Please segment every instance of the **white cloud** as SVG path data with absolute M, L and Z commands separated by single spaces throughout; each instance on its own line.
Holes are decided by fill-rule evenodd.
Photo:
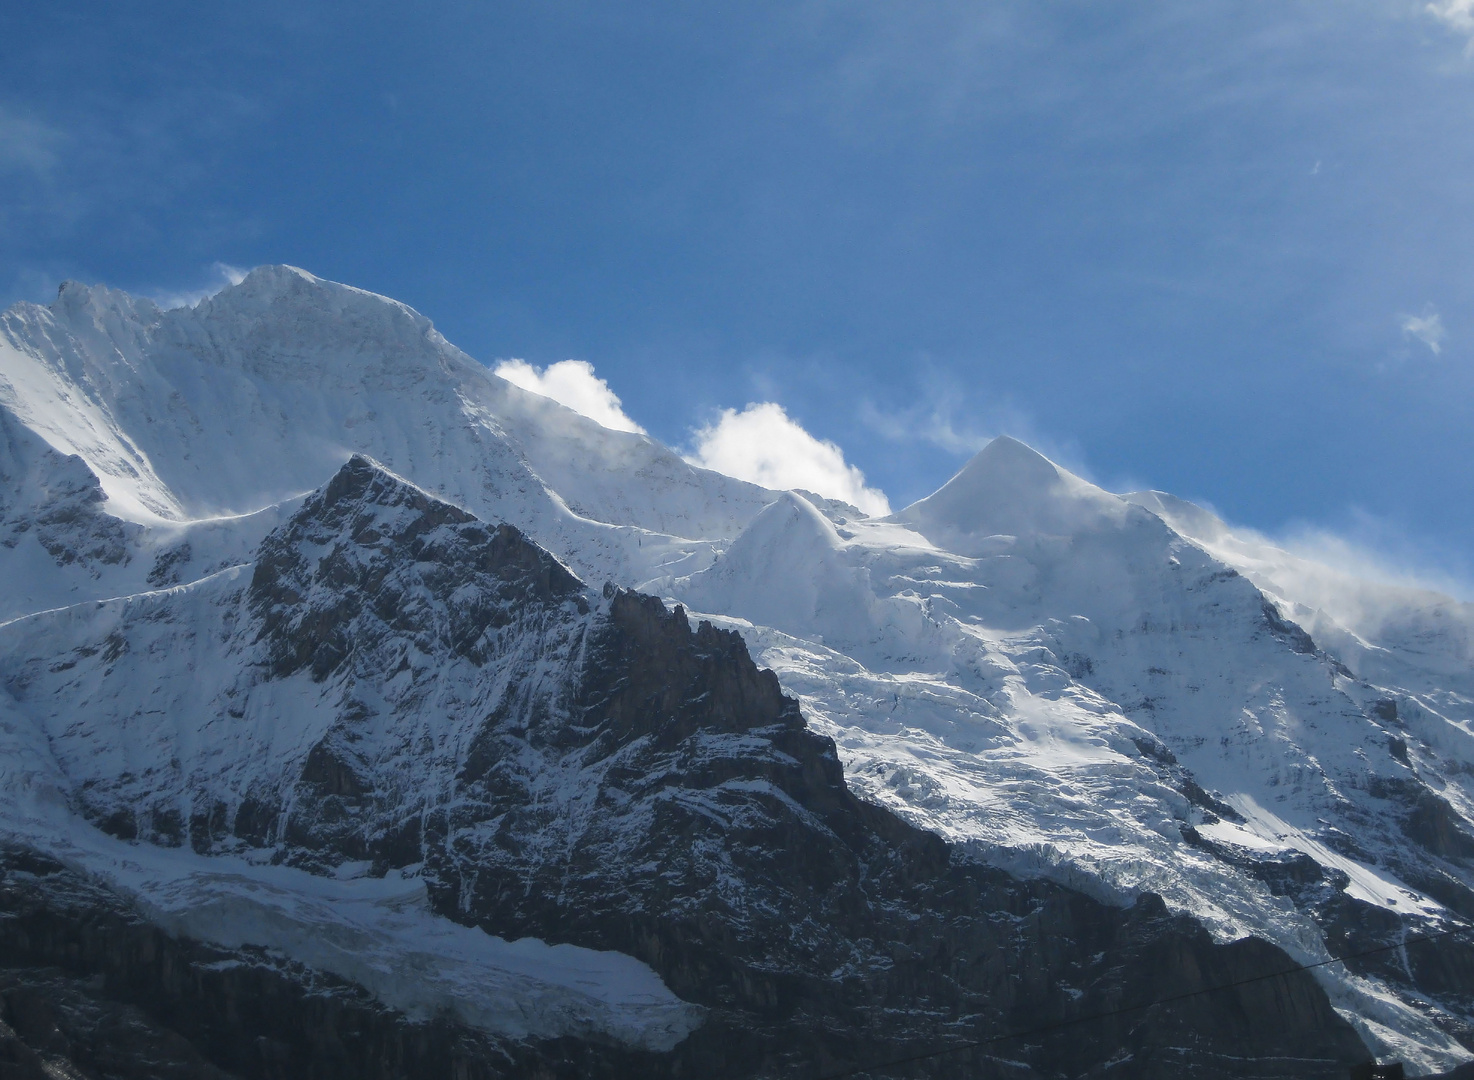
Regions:
M 1423 342 L 1435 356 L 1440 355 L 1447 335 L 1439 314 L 1430 303 L 1421 315 L 1404 315 L 1399 318 L 1404 338 L 1415 339 Z M 1468 0 L 1469 4 L 1474 4 L 1474 0 Z
M 846 463 L 841 448 L 831 441 L 817 439 L 787 415 L 781 405 L 771 402 L 749 404 L 740 412 L 734 409 L 723 410 L 716 422 L 694 432 L 695 450 L 687 459 L 690 463 L 777 490 L 802 489 L 850 503 L 871 516 L 883 516 L 892 512 L 884 492 L 866 485 L 862 470 Z
M 513 359 L 501 362 L 494 370 L 494 374 L 526 390 L 549 398 L 611 429 L 644 434 L 645 430 L 624 413 L 621 401 L 604 380 L 596 375 L 592 364 L 578 360 L 565 360 L 540 369 L 523 360 Z
M 223 262 L 216 261 L 211 267 L 209 279 L 205 285 L 191 289 L 165 291 L 152 294 L 151 299 L 165 310 L 186 307 L 194 307 L 203 300 L 214 295 L 229 286 L 239 284 L 246 275 L 247 271 Z

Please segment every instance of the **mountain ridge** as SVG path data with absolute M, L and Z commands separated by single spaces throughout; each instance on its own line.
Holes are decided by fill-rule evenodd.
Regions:
M 541 1038 L 602 1036 L 665 1057 L 641 1060 L 639 1075 L 788 1073 L 894 1055 L 923 1036 L 1021 1025 L 1021 1017 L 1095 1011 L 1118 995 L 1146 999 L 1204 972 L 1222 982 L 1284 968 L 1283 954 L 1256 941 L 1216 946 L 1202 929 L 1148 897 L 1125 911 L 958 859 L 943 842 L 849 792 L 832 740 L 811 731 L 772 673 L 754 665 L 741 636 L 612 584 L 596 594 L 509 525 L 489 526 L 356 455 L 263 542 L 253 570 L 124 602 L 112 622 L 40 614 L 75 643 L 63 652 L 44 625 L 29 626 L 20 650 L 0 632 L 4 682 L 20 711 L 51 716 L 43 731 L 72 802 L 110 841 L 53 814 L 49 829 L 53 851 L 139 903 L 172 934 L 228 951 L 255 944 L 368 988 L 384 1003 L 421 1013 L 436 999 L 461 1023 L 536 1051 Z M 1224 1076 L 1233 1051 L 1258 1053 L 1263 1076 L 1290 1076 L 1353 1058 L 1360 1043 L 1311 979 L 1302 976 L 1271 996 L 1241 991 L 1228 1011 L 1213 1004 L 1105 1039 L 1131 1046 L 1143 1076 Z M 405 979 L 437 939 L 474 956 L 474 943 L 440 923 L 486 931 L 475 987 L 446 984 L 461 970 L 434 952 L 435 971 Z M 184 693 L 141 714 L 133 708 L 134 664 L 158 691 L 161 663 L 182 655 Z M 9 883 L 28 918 L 67 880 L 60 869 Z M 1046 1072 L 1088 1064 L 1099 1055 L 1065 1046 L 1022 1051 Z M 1290 1002 L 1291 1028 L 1235 1023 L 1236 1011 L 1278 1014 Z M 567 950 L 576 985 L 560 984 L 542 942 Z M 521 1028 L 479 1001 L 533 1003 Z M 1189 1054 L 1183 1025 L 1221 1029 Z M 517 968 L 517 947 L 542 961 L 538 973 Z M 373 974 L 387 961 L 397 982 Z
M 1257 935 L 1306 962 L 1474 917 L 1474 865 L 1460 838 L 1474 834 L 1474 704 L 1460 607 L 1399 593 L 1397 615 L 1380 628 L 1299 588 L 1303 568 L 1165 498 L 1105 493 L 1014 440 L 997 439 L 936 493 L 884 520 L 696 470 L 644 436 L 614 432 L 494 378 L 405 306 L 289 268 L 266 268 L 194 308 L 168 312 L 113 292 L 66 287 L 54 306 L 12 308 L 0 322 L 0 507 L 8 537 L 0 552 L 8 589 L 0 629 L 6 720 L 20 739 L 66 696 L 103 751 L 67 760 L 97 823 L 126 808 L 108 793 L 182 788 L 166 754 L 147 784 L 118 732 L 210 771 L 220 749 L 262 774 L 247 746 L 293 746 L 294 774 L 279 773 L 246 816 L 252 845 L 288 843 L 270 824 L 288 790 L 305 811 L 291 856 L 314 873 L 389 874 L 415 840 L 393 814 L 351 844 L 355 817 L 378 815 L 364 783 L 461 750 L 421 751 L 480 678 L 466 634 L 496 622 L 493 578 L 467 577 L 467 604 L 437 591 L 436 543 L 470 566 L 497 534 L 477 522 L 500 521 L 573 577 L 614 588 L 581 592 L 593 618 L 636 587 L 739 639 L 801 709 L 809 731 L 833 740 L 849 791 L 952 844 L 953 860 L 1074 887 L 1125 909 L 1150 893 L 1224 942 Z M 1451 944 L 1438 961 L 1323 968 L 1317 977 L 1366 1045 L 1428 1072 L 1474 1057 L 1473 953 Z M 241 840 L 208 802 L 160 809 L 145 799 L 112 825 L 135 843 Z M 361 544 L 349 532 L 291 533 L 309 503 L 320 531 L 324 480 L 400 492 L 370 517 L 379 537 Z M 271 608 L 248 602 L 256 573 L 289 563 L 298 599 L 275 601 L 307 651 L 270 658 L 271 639 L 238 636 Z M 423 560 L 394 523 L 429 504 L 445 507 Z M 417 717 L 381 764 L 364 749 L 390 737 L 396 701 Z M 326 694 L 347 671 L 367 692 L 298 698 L 297 679 Z M 150 716 L 211 716 L 209 726 L 174 730 Z M 311 604 L 353 583 L 353 610 Z M 527 649 L 553 631 L 513 620 Z M 1365 584 L 1357 595 L 1368 610 L 1385 595 Z M 518 594 L 514 609 L 541 612 L 537 596 Z M 245 802 L 241 789 L 224 801 L 232 822 Z M 24 754 L 49 755 L 62 743 L 31 742 Z M 196 687 L 228 669 L 209 698 Z

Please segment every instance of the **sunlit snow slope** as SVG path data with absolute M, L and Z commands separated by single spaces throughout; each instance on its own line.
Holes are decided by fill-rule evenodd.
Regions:
M 16 305 L 0 323 L 0 647 L 12 672 L 53 637 L 58 651 L 104 638 L 158 657 L 114 709 L 138 719 L 125 746 L 100 731 L 88 762 L 57 751 L 57 718 L 8 697 L 3 703 L 7 736 L 53 773 L 55 792 L 108 775 L 140 775 L 173 739 L 143 737 L 151 694 L 191 692 L 185 649 L 146 616 L 152 593 L 181 588 L 211 619 L 263 539 L 354 453 L 368 454 L 413 483 L 490 521 L 510 521 L 590 581 L 643 587 L 736 629 L 802 704 L 809 724 L 837 741 L 852 787 L 997 866 L 1052 877 L 1121 903 L 1146 890 L 1202 920 L 1221 939 L 1260 935 L 1307 961 L 1361 950 L 1474 917 L 1474 612 L 1442 596 L 1337 577 L 1162 493 L 1108 494 L 1008 437 L 993 441 L 936 493 L 884 520 L 858 518 L 797 493 L 775 493 L 692 466 L 645 436 L 613 431 L 494 377 L 402 304 L 284 267 L 266 267 L 195 308 L 170 311 L 107 289 L 66 285 L 52 306 Z M 1433 963 L 1412 952 L 1320 969 L 1332 998 L 1370 1044 L 1427 1071 L 1467 1060 L 1474 1042 L 1474 949 L 1450 940 Z M 51 678 L 89 706 L 74 674 Z

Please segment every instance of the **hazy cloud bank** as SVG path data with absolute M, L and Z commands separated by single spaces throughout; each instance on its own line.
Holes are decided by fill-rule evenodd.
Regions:
M 1402 588 L 1439 593 L 1463 602 L 1474 602 L 1474 584 L 1467 566 L 1452 552 L 1436 549 L 1386 520 L 1362 511 L 1353 511 L 1351 524 L 1341 531 L 1297 522 L 1288 527 L 1271 541 L 1295 555 L 1365 581 Z

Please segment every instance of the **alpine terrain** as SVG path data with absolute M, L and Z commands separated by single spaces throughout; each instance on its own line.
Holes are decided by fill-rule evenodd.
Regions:
M 1298 558 L 1160 491 L 1112 495 L 1001 436 L 934 494 L 885 519 L 803 492 L 775 492 L 696 467 L 646 436 L 613 430 L 497 378 L 404 305 L 287 267 L 265 267 L 189 309 L 68 282 L 50 307 L 19 303 L 0 320 L 0 1077 L 1182 1077 L 1336 1077 L 1377 1056 L 1430 1075 L 1474 1060 L 1474 932 L 1474 873 L 1474 605 L 1349 577 Z

